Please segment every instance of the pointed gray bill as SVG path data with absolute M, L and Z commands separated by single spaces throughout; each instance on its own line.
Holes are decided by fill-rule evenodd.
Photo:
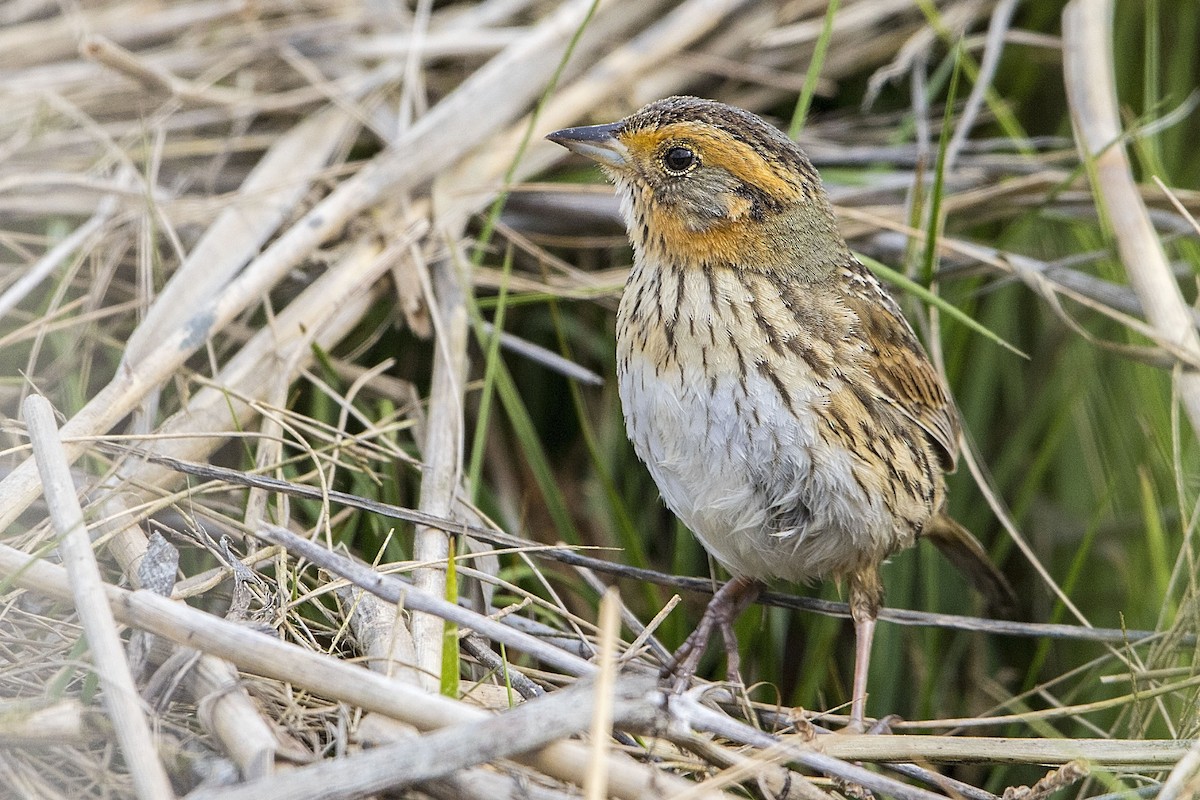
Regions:
M 620 123 L 609 124 L 562 129 L 549 134 L 545 138 L 563 146 L 574 152 L 611 167 L 620 168 L 626 166 L 628 151 L 616 137 L 622 128 Z

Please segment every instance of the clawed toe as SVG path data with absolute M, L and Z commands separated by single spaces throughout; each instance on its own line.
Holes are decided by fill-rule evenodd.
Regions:
M 733 629 L 733 619 L 719 619 L 718 624 L 725 647 L 727 663 L 726 674 L 726 680 L 730 683 L 740 686 L 745 686 L 740 673 L 740 656 L 736 634 Z
M 902 718 L 899 715 L 889 714 L 873 722 L 864 732 L 868 735 L 891 735 L 893 731 L 891 725 Z
M 703 656 L 712 633 L 712 621 L 707 612 L 697 628 L 678 649 L 671 660 L 663 669 L 661 677 L 665 679 L 674 676 L 673 692 L 681 693 L 687 690 Z
M 678 650 L 661 675 L 665 678 L 674 676 L 674 691 L 679 694 L 688 689 L 714 631 L 719 629 L 725 646 L 727 661 L 727 680 L 741 685 L 740 660 L 733 623 L 743 610 L 757 597 L 761 585 L 755 581 L 738 577 L 728 582 L 716 592 L 706 608 L 698 626 Z
M 851 719 L 838 733 L 861 735 L 891 735 L 893 731 L 890 725 L 901 718 L 897 715 L 892 714 L 870 722 L 869 726 L 864 723 L 867 721 Z

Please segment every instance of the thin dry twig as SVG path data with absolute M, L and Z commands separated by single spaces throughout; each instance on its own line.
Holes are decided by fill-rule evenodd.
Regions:
M 619 594 L 615 587 L 610 587 L 601 598 L 599 618 L 598 667 L 594 688 L 594 700 L 589 727 L 592 751 L 587 778 L 584 785 L 584 800 L 604 800 L 608 794 L 609 742 L 614 713 L 617 661 L 616 653 L 619 634 Z M 646 682 L 645 689 L 652 687 L 654 682 Z
M 848 760 L 883 761 L 909 761 L 935 763 L 993 763 L 1061 765 L 1080 759 L 1108 768 L 1153 769 L 1175 765 L 1189 750 L 1190 742 L 1167 740 L 1061 739 L 939 736 L 846 736 L 818 736 L 813 745 L 827 754 Z

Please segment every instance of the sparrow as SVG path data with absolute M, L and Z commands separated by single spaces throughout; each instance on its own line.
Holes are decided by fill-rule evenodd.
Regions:
M 993 594 L 1012 593 L 975 538 L 946 514 L 945 472 L 955 468 L 961 423 L 945 385 L 892 296 L 850 251 L 816 169 L 795 142 L 754 114 L 718 102 L 680 95 L 654 102 L 615 123 L 557 130 L 546 138 L 597 162 L 616 186 L 634 257 L 616 319 L 618 384 L 627 434 L 668 506 L 733 577 L 714 594 L 699 624 L 668 666 L 681 689 L 689 682 L 714 631 L 725 639 L 728 679 L 741 682 L 733 622 L 770 580 L 806 583 L 828 578 L 846 579 L 856 640 L 849 727 L 862 730 L 872 637 L 883 597 L 880 564 L 922 536 L 933 539 Z

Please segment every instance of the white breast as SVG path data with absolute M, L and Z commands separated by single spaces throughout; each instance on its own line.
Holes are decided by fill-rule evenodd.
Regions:
M 757 369 L 756 363 L 767 356 L 751 348 L 743 370 L 729 340 L 728 315 L 713 315 L 708 278 L 692 272 L 679 283 L 663 280 L 661 291 L 672 295 L 657 310 L 672 309 L 678 314 L 667 351 L 659 340 L 640 345 L 627 320 L 633 313 L 646 314 L 645 304 L 635 312 L 633 292 L 625 291 L 618 323 L 619 388 L 629 438 L 659 487 L 666 504 L 694 532 L 709 552 L 734 575 L 804 581 L 848 571 L 868 560 L 880 560 L 896 543 L 895 525 L 878 497 L 868 496 L 854 475 L 855 456 L 844 449 L 831 447 L 819 433 L 820 418 L 803 410 L 824 402 L 829 389 L 795 364 L 789 365 L 790 409 L 771 379 Z M 738 303 L 737 288 L 724 287 L 726 300 Z

